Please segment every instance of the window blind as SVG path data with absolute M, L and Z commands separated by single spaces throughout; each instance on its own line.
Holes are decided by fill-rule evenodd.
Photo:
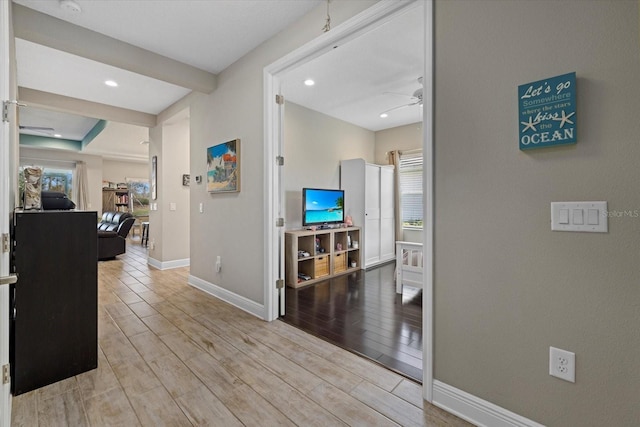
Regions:
M 423 224 L 423 194 L 422 185 L 423 157 L 421 151 L 420 153 L 404 154 L 400 155 L 399 172 L 399 179 L 401 199 L 401 213 L 404 228 L 422 228 Z

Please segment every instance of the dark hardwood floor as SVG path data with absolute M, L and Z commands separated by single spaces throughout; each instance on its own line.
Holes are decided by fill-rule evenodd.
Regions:
M 422 382 L 422 291 L 407 287 L 402 295 L 396 295 L 395 290 L 394 275 L 395 263 L 389 263 L 367 271 L 362 270 L 297 289 L 287 287 L 286 300 L 286 313 L 282 320 L 344 348 L 369 358 L 418 382 Z

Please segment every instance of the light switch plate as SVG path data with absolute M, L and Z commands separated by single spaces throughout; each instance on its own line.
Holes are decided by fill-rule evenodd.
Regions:
M 593 201 L 591 202 L 551 202 L 551 229 L 555 231 L 597 232 L 608 232 L 607 201 Z M 569 214 L 567 219 L 567 212 Z

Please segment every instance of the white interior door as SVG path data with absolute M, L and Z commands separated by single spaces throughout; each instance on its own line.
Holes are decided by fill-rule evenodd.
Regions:
M 0 427 L 8 427 L 10 423 L 10 382 L 5 380 L 6 376 L 1 374 L 9 363 L 9 272 L 9 235 L 10 195 L 9 186 L 10 178 L 9 147 L 10 123 L 2 119 L 0 133 L 0 236 L 4 236 L 0 245 L 0 276 L 2 283 L 0 287 L 0 378 L 3 378 L 0 382 Z M 8 102 L 10 93 L 9 88 L 10 83 L 9 70 L 9 1 L 0 1 L 0 100 Z M 11 109 L 15 113 L 15 104 L 11 104 Z

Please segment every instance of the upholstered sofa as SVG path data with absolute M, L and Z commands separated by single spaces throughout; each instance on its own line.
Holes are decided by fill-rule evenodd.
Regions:
M 98 260 L 114 259 L 117 255 L 126 253 L 126 238 L 136 219 L 130 213 L 124 212 L 104 212 L 101 221 L 97 224 L 98 232 Z
M 42 205 L 42 210 L 68 210 L 75 209 L 76 206 L 74 202 L 69 199 L 66 194 L 62 192 L 46 191 L 42 191 L 41 195 Z

